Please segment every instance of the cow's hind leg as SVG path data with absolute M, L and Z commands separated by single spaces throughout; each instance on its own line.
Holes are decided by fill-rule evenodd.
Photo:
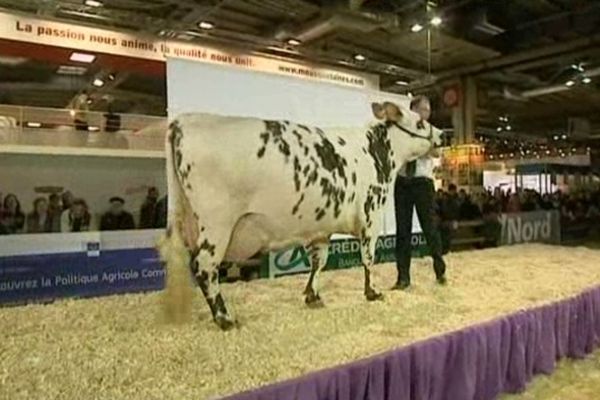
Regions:
M 213 232 L 201 226 L 200 234 L 195 251 L 192 253 L 191 267 L 197 281 L 210 308 L 214 320 L 222 330 L 228 330 L 234 327 L 236 323 L 229 313 L 225 304 L 219 285 L 219 274 L 218 267 L 222 260 L 229 242 L 229 237 L 225 235 L 220 235 L 210 234 Z
M 364 270 L 364 292 L 365 296 L 368 301 L 383 300 L 383 295 L 379 292 L 378 292 L 373 288 L 371 276 L 372 268 L 374 264 L 375 256 L 376 239 L 372 237 L 360 237 L 360 243 L 362 262 Z
M 321 270 L 325 267 L 328 255 L 328 242 L 322 242 L 309 245 L 309 252 L 311 259 L 311 269 L 309 278 L 304 292 L 306 305 L 311 308 L 320 308 L 324 306 L 319 294 L 318 280 Z

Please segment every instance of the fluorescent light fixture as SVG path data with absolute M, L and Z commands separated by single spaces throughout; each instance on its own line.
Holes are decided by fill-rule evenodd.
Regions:
M 287 44 L 294 46 L 297 46 L 301 44 L 301 41 L 296 39 L 291 38 L 291 40 L 290 38 L 287 42 Z
M 198 23 L 198 27 L 201 29 L 206 30 L 210 30 L 214 28 L 214 24 L 210 22 L 206 21 L 202 21 Z
M 421 32 L 419 31 L 423 30 L 423 26 L 421 24 L 417 23 L 413 24 L 410 29 L 412 31 L 410 32 L 416 33 Z
M 103 5 L 104 4 L 100 1 L 94 0 L 85 0 L 85 4 L 86 6 L 95 7 L 102 7 Z
M 366 59 L 366 57 L 364 55 L 360 54 L 355 54 L 354 57 L 355 60 L 358 61 L 365 61 Z
M 72 61 L 84 63 L 93 63 L 96 58 L 96 56 L 92 54 L 73 52 L 70 57 L 71 62 Z
M 587 77 L 584 77 L 582 80 L 582 81 L 584 84 L 588 84 L 591 83 L 591 78 Z
M 441 17 L 437 16 L 434 16 L 430 21 L 431 25 L 436 26 L 440 26 L 442 23 L 443 22 Z
M 88 126 L 88 131 L 92 132 L 96 132 L 100 130 L 101 129 L 97 126 Z
M 396 85 L 403 86 L 407 86 L 408 84 L 408 82 L 407 81 L 399 80 L 395 82 Z
M 39 128 L 43 125 L 39 122 L 27 122 L 27 127 L 35 128 Z
M 575 82 L 572 80 L 570 80 L 565 83 L 565 84 L 567 87 L 571 87 L 575 85 Z
M 104 81 L 101 79 L 97 78 L 93 81 L 93 85 L 97 87 L 101 87 L 104 86 Z
M 84 75 L 87 70 L 85 67 L 75 66 L 65 65 L 61 65 L 56 72 L 58 73 L 56 74 L 67 75 L 75 75 L 79 76 Z

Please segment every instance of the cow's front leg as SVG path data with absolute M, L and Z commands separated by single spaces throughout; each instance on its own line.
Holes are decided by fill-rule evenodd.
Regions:
M 309 253 L 311 257 L 311 270 L 308 282 L 304 292 L 305 296 L 305 302 L 309 308 L 319 308 L 324 306 L 319 294 L 318 280 L 321 270 L 325 267 L 328 255 L 328 250 L 329 242 L 323 242 L 310 245 L 309 248 Z
M 376 239 L 372 237 L 361 237 L 360 240 L 361 256 L 365 275 L 364 288 L 364 292 L 365 296 L 368 301 L 382 300 L 383 296 L 381 293 L 376 291 L 373 287 L 371 277 L 371 271 L 374 264 L 374 257 L 375 253 Z
M 236 323 L 229 313 L 220 290 L 219 283 L 219 275 L 218 266 L 221 262 L 220 257 L 216 257 L 217 253 L 216 245 L 211 244 L 208 239 L 204 239 L 199 245 L 195 256 L 192 260 L 192 270 L 212 313 L 213 319 L 218 326 L 223 330 L 228 330 L 234 327 Z

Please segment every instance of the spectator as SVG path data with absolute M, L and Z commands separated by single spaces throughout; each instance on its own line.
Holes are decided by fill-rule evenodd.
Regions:
M 140 220 L 139 229 L 152 229 L 155 225 L 155 216 L 156 212 L 157 202 L 159 195 L 158 190 L 154 187 L 150 187 L 148 191 L 146 199 L 140 209 Z
M 89 98 L 87 90 L 83 90 L 82 93 L 77 96 L 73 104 L 74 118 L 74 126 L 77 131 L 88 131 L 88 122 L 89 104 L 88 102 Z
M 9 194 L 4 198 L 2 215 L 0 217 L 0 224 L 3 225 L 6 230 L 9 234 L 21 233 L 23 229 L 25 221 L 25 216 L 21 210 L 20 203 L 17 198 L 14 194 Z
M 111 206 L 109 211 L 102 216 L 100 227 L 100 231 L 109 231 L 128 230 L 135 229 L 133 217 L 130 213 L 126 212 L 123 207 L 125 202 L 121 197 L 114 197 L 110 199 Z
M 75 199 L 74 195 L 69 191 L 67 191 L 63 193 L 61 197 L 62 201 L 62 209 L 63 211 L 68 210 L 70 210 L 73 203 Z
M 91 230 L 92 226 L 92 219 L 87 207 L 87 205 L 83 199 L 75 199 L 72 203 L 71 208 L 63 212 L 60 225 L 62 232 L 82 232 Z
M 62 211 L 61 201 L 59 195 L 55 193 L 53 193 L 49 196 L 49 200 L 48 211 L 53 217 L 59 216 L 58 220 L 59 219 L 61 214 L 63 210 Z
M 105 121 L 105 132 L 118 132 L 121 127 L 121 119 L 120 115 L 113 112 L 113 106 L 111 102 L 108 106 L 106 115 L 104 113 Z
M 521 206 L 519 197 L 517 193 L 512 193 L 514 194 L 511 194 L 507 204 L 506 211 L 506 212 L 511 213 L 517 213 L 521 211 Z
M 27 215 L 26 222 L 26 233 L 49 233 L 57 230 L 56 224 L 54 222 L 57 218 L 52 214 L 49 211 L 48 201 L 42 197 L 38 197 L 33 204 L 33 211 Z
M 155 211 L 155 220 L 154 218 L 155 223 L 154 228 L 158 229 L 161 228 L 166 228 L 167 224 L 168 210 L 168 197 L 166 194 L 162 199 L 158 201 Z

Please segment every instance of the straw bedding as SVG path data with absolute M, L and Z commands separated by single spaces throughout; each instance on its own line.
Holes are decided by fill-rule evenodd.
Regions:
M 222 334 L 214 325 L 199 290 L 194 299 L 194 322 L 181 325 L 167 325 L 161 321 L 161 293 L 116 296 L 85 300 L 63 301 L 50 305 L 0 309 L 0 399 L 206 399 L 236 392 L 363 357 L 494 317 L 576 294 L 600 283 L 600 251 L 539 245 L 529 245 L 449 254 L 449 286 L 440 288 L 435 284 L 430 259 L 416 260 L 413 265 L 413 288 L 409 293 L 388 291 L 396 276 L 393 265 L 376 266 L 374 274 L 376 287 L 385 290 L 384 302 L 368 303 L 362 298 L 363 274 L 360 268 L 322 273 L 321 292 L 326 308 L 311 311 L 304 306 L 302 296 L 306 275 L 223 285 L 223 291 L 230 306 L 242 325 L 241 329 Z

